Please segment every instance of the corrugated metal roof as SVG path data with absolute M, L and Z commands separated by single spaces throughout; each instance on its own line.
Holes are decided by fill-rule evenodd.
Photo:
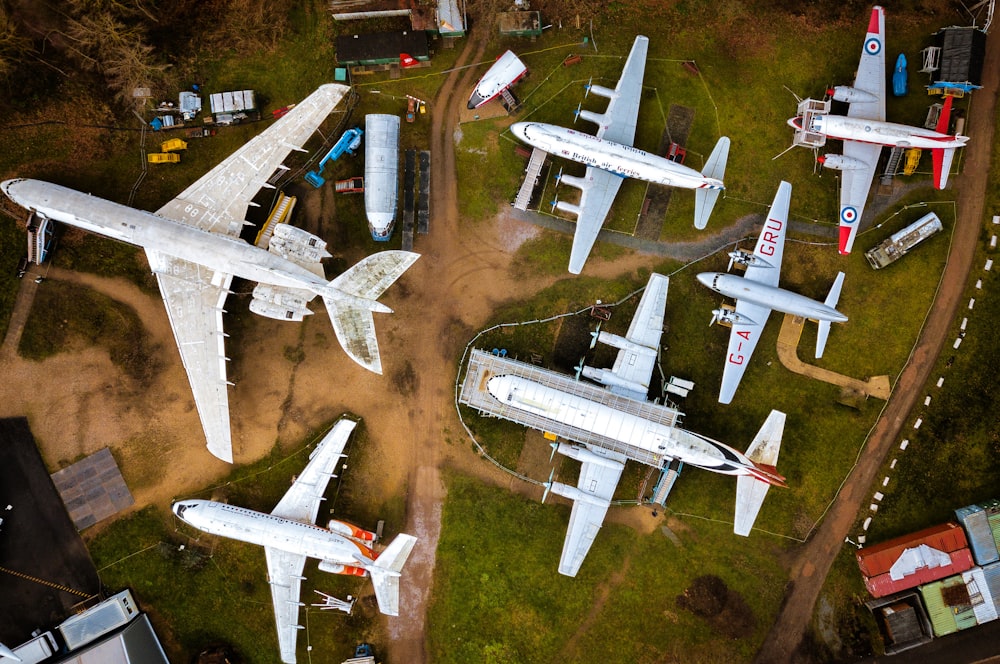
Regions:
M 981 568 L 976 567 L 961 574 L 968 590 L 971 604 L 978 625 L 996 620 L 998 616 L 996 607 L 991 593 Z
M 973 567 L 974 563 L 971 552 L 967 547 L 954 552 L 949 553 L 951 564 L 930 568 L 920 568 L 913 573 L 895 581 L 891 578 L 889 573 L 882 574 L 871 577 L 865 577 L 865 584 L 871 594 L 875 597 L 883 597 L 904 590 L 912 588 L 938 580 L 967 570 Z
M 946 605 L 942 594 L 942 590 L 964 585 L 961 577 L 956 576 L 922 586 L 919 590 L 929 615 L 935 636 L 941 637 L 959 630 L 953 607 Z
M 994 600 L 995 607 L 1000 611 L 1000 563 L 996 563 L 982 567 L 984 578 L 990 593 Z
M 874 577 L 888 572 L 899 557 L 906 549 L 925 544 L 935 549 L 948 553 L 967 548 L 968 544 L 964 530 L 957 524 L 949 522 L 910 534 L 901 536 L 879 544 L 856 551 L 856 559 L 863 574 L 867 577 Z M 961 570 L 968 569 L 970 565 Z
M 970 505 L 955 510 L 956 516 L 965 529 L 968 541 L 977 564 L 984 565 L 1000 560 L 1000 555 L 988 518 L 987 514 L 983 508 L 977 505 Z

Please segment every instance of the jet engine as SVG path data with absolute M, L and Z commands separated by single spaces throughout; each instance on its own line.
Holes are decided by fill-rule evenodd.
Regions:
M 866 91 L 849 86 L 837 86 L 826 91 L 834 100 L 842 102 L 853 103 L 861 102 L 864 103 L 873 103 L 878 102 L 878 97 Z
M 302 291 L 265 284 L 258 284 L 253 291 L 249 309 L 256 314 L 279 320 L 302 321 L 304 317 L 314 313 L 306 306 L 311 296 L 308 300 L 301 296 Z
M 336 574 L 364 577 L 369 573 L 364 569 L 356 566 L 346 565 L 330 561 L 324 560 L 319 562 L 318 569 L 324 572 Z
M 867 167 L 866 163 L 854 158 L 841 155 L 829 154 L 817 157 L 817 161 L 826 168 L 842 171 L 847 170 L 853 170 L 862 169 Z
M 326 249 L 327 243 L 317 236 L 297 227 L 282 223 L 276 224 L 268 248 L 270 252 L 302 265 L 308 265 L 318 263 L 323 259 L 332 256 Z
M 374 532 L 368 531 L 348 523 L 336 520 L 330 520 L 327 526 L 328 530 L 361 542 L 371 543 L 375 541 L 377 537 Z

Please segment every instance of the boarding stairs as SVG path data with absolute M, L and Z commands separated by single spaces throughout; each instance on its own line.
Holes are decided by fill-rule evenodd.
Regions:
M 255 245 L 261 248 L 267 248 L 275 226 L 279 223 L 286 223 L 296 202 L 296 197 L 290 196 L 280 193 L 279 198 L 258 235 L 255 241 Z
M 661 470 L 660 477 L 653 491 L 653 496 L 649 502 L 665 507 L 666 500 L 676 481 L 683 467 L 683 462 L 673 458 L 668 465 Z
M 524 180 L 513 204 L 513 208 L 524 211 L 527 210 L 533 192 L 536 185 L 547 155 L 545 151 L 534 147 L 526 169 Z
M 900 146 L 896 146 L 891 149 L 889 158 L 884 171 L 880 179 L 881 186 L 887 186 L 892 184 L 894 177 L 899 171 L 902 159 L 906 148 Z

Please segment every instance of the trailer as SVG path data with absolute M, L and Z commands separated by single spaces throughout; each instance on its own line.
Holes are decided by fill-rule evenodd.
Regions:
M 935 213 L 929 213 L 893 235 L 892 235 L 880 244 L 865 252 L 865 256 L 873 269 L 880 269 L 896 261 L 908 252 L 915 246 L 943 229 L 941 221 Z
M 364 178 L 361 176 L 356 176 L 351 178 L 335 181 L 335 189 L 336 193 L 364 193 Z

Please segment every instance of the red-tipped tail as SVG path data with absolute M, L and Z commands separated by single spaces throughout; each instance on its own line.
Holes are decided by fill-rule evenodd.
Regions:
M 771 485 L 787 488 L 786 478 L 778 473 L 775 466 L 764 464 L 754 462 L 754 467 L 748 469 L 754 477 Z

